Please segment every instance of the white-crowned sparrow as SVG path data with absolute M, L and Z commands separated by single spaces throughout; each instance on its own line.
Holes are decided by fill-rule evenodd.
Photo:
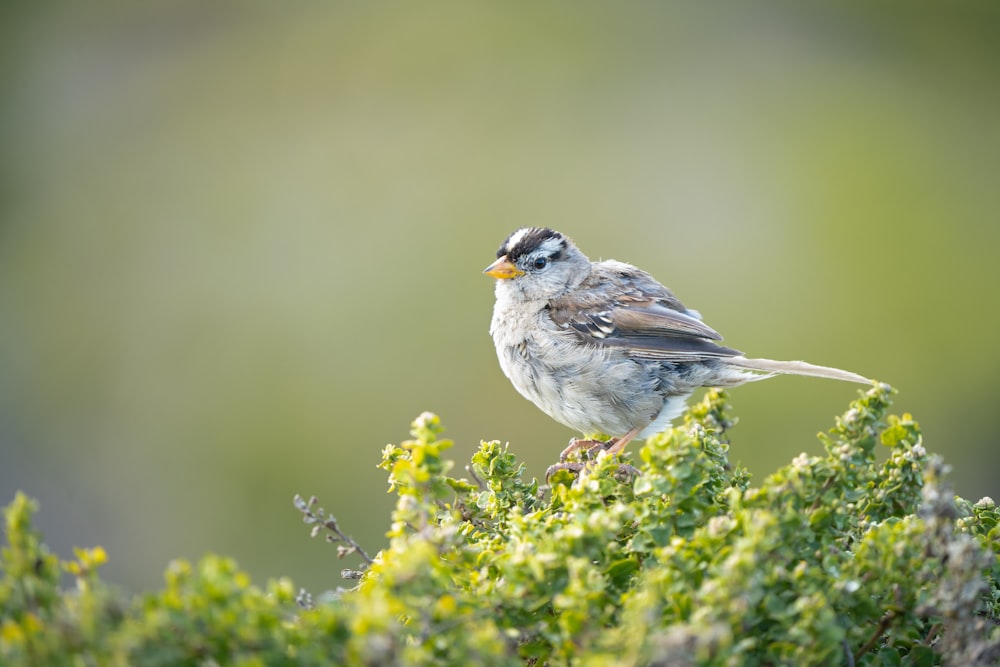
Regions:
M 867 384 L 872 381 L 854 373 L 804 362 L 746 358 L 739 351 L 720 345 L 721 336 L 649 274 L 629 264 L 611 260 L 592 262 L 566 236 L 549 228 L 519 228 L 501 244 L 495 261 L 483 271 L 497 280 L 495 305 L 490 329 L 502 370 L 517 390 L 555 420 L 584 434 L 602 433 L 614 437 L 607 449 L 617 455 L 633 437 L 645 438 L 664 430 L 684 409 L 686 399 L 699 387 L 728 387 L 785 373 L 830 378 Z

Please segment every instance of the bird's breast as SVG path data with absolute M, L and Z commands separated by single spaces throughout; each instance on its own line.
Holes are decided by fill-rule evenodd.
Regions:
M 497 308 L 491 330 L 502 370 L 517 390 L 555 420 L 582 433 L 623 434 L 635 426 L 647 423 L 661 410 L 663 399 L 655 390 L 656 378 L 645 365 L 628 358 L 622 351 L 583 342 L 574 331 L 562 329 L 554 323 L 544 310 L 526 318 L 522 312 L 510 313 Z

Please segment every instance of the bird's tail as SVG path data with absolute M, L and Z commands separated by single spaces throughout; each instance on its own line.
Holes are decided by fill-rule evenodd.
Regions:
M 841 380 L 863 384 L 872 384 L 873 381 L 857 374 L 839 369 L 811 364 L 803 361 L 781 361 L 766 359 L 750 359 L 739 356 L 726 359 L 727 364 L 735 367 L 759 372 L 764 374 L 747 379 L 755 380 L 767 378 L 777 374 L 791 374 Z

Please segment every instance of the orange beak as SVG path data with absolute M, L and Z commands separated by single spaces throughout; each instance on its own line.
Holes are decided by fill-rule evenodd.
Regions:
M 485 274 L 498 279 L 511 279 L 525 274 L 519 269 L 504 255 L 499 258 L 483 271 Z

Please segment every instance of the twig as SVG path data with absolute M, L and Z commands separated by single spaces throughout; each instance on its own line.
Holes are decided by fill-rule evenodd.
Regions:
M 842 648 L 843 648 L 846 661 L 846 667 L 855 667 L 855 658 L 851 651 L 850 646 L 846 639 L 842 639 Z
M 873 648 L 876 643 L 881 637 L 886 630 L 896 618 L 895 612 L 890 610 L 881 617 L 875 631 L 872 635 L 860 649 L 854 653 L 854 660 L 856 661 L 867 652 Z
M 487 487 L 483 480 L 477 475 L 472 465 L 467 465 L 465 468 L 481 490 L 486 490 Z
M 923 644 L 928 647 L 931 646 L 933 641 L 941 631 L 942 625 L 939 623 L 932 625 L 924 639 Z
M 338 547 L 338 556 L 342 557 L 351 553 L 356 553 L 369 565 L 373 564 L 373 560 L 353 538 L 341 531 L 335 517 L 327 514 L 323 508 L 317 506 L 318 499 L 313 495 L 308 502 L 304 501 L 300 495 L 296 494 L 293 501 L 296 507 L 303 515 L 303 521 L 308 524 L 314 524 L 311 533 L 312 538 L 317 536 L 323 527 L 333 534 L 327 536 L 327 540 L 332 542 L 339 541 L 345 543 L 347 547 Z

